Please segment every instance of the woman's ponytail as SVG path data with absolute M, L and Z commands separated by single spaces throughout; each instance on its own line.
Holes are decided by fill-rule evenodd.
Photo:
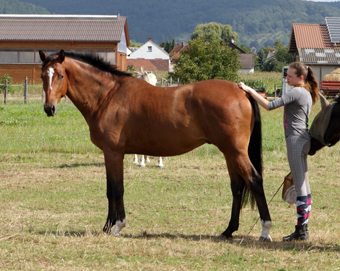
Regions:
M 292 68 L 296 69 L 296 74 L 298 77 L 302 75 L 303 75 L 305 83 L 305 88 L 311 93 L 313 104 L 319 99 L 319 88 L 313 72 L 311 68 L 303 63 L 299 62 L 294 62 L 289 65 L 290 68 Z

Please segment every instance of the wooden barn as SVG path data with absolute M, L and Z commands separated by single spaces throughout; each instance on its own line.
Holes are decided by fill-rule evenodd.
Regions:
M 94 53 L 98 54 L 115 65 L 121 70 L 126 70 L 126 58 L 127 46 L 129 46 L 129 38 L 126 16 L 75 15 L 0 15 L 0 76 L 6 74 L 13 78 L 13 83 L 21 83 L 27 75 L 29 83 L 33 83 L 37 84 L 41 83 L 40 75 L 41 71 L 41 62 L 39 56 L 39 50 L 42 50 L 48 54 L 61 50 L 78 52 L 83 53 Z

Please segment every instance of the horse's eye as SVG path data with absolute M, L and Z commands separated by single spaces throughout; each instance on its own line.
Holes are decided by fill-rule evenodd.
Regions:
M 63 79 L 64 77 L 64 75 L 59 75 L 59 79 Z

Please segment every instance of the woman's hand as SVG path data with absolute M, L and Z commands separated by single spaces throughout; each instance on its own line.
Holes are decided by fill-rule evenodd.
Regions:
M 246 92 L 250 94 L 257 102 L 267 110 L 269 110 L 268 103 L 269 102 L 260 95 L 252 88 L 246 85 L 242 82 L 239 82 L 238 85 L 238 87 L 242 89 Z
M 238 85 L 238 87 L 242 89 L 248 93 L 250 92 L 250 87 L 249 87 L 242 82 L 239 82 Z

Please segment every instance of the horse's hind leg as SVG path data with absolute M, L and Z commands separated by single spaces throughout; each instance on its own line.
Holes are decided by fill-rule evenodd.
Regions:
M 239 154 L 232 162 L 228 162 L 228 167 L 231 179 L 231 182 L 234 200 L 233 201 L 232 216 L 228 227 L 223 234 L 225 236 L 228 238 L 232 237 L 232 232 L 238 229 L 239 221 L 239 212 L 242 206 L 242 203 L 246 201 L 246 199 L 242 199 L 243 194 L 244 196 L 243 189 L 249 189 L 251 193 L 250 196 L 255 198 L 256 203 L 260 214 L 262 229 L 260 241 L 271 241 L 271 237 L 269 236 L 269 232 L 272 224 L 266 200 L 263 188 L 263 184 L 262 177 L 259 175 L 250 161 L 248 155 L 243 155 Z M 247 188 L 245 186 L 246 183 Z
M 222 234 L 224 236 L 229 239 L 230 238 L 232 238 L 232 234 L 233 232 L 238 230 L 239 226 L 239 217 L 242 203 L 242 199 L 243 191 L 245 187 L 246 184 L 242 178 L 237 172 L 232 169 L 229 168 L 229 172 L 231 184 L 231 187 L 233 198 L 232 208 L 230 221 L 228 227 Z
M 134 164 L 138 164 L 138 159 L 137 154 L 134 154 L 133 162 Z
M 143 155 L 141 155 L 140 160 L 139 166 L 141 167 L 145 167 L 146 166 L 145 163 L 145 156 Z
M 122 228 L 126 226 L 126 221 L 124 205 L 123 196 L 124 192 L 123 179 L 123 162 L 124 154 L 118 153 L 111 150 L 104 150 L 105 163 L 107 179 L 107 187 L 108 209 L 108 215 L 106 223 L 103 229 L 104 232 L 109 233 L 114 225 L 115 226 L 111 233 L 119 236 Z
M 164 166 L 162 162 L 162 157 L 159 157 L 158 160 L 158 167 L 163 168 L 164 168 Z

